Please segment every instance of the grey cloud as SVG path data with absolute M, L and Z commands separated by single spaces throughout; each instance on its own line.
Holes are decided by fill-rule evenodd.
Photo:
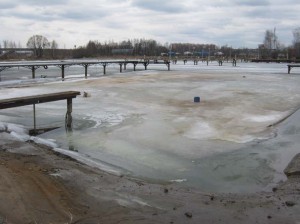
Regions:
M 18 5 L 16 3 L 9 1 L 1 1 L 0 4 L 0 9 L 3 10 L 10 9 L 15 7 Z
M 266 6 L 270 5 L 270 2 L 267 0 L 233 0 L 232 3 L 233 5 L 238 6 Z
M 108 16 L 108 12 L 107 12 L 96 10 L 88 9 L 90 10 L 74 10 L 66 11 L 62 13 L 59 15 L 61 19 L 68 19 L 80 21 L 85 21 L 89 20 L 98 19 L 105 17 L 107 14 Z
M 17 4 L 22 5 L 39 6 L 47 6 L 51 5 L 49 6 L 58 5 L 67 5 L 69 2 L 69 0 L 41 0 L 43 1 L 39 0 L 25 0 L 27 1 L 21 0 L 15 1 Z
M 180 2 L 182 1 L 175 2 L 177 1 L 170 1 L 152 0 L 132 0 L 131 3 L 132 7 L 136 7 L 148 10 L 160 12 L 171 13 L 179 13 L 184 12 L 186 11 L 186 7 Z

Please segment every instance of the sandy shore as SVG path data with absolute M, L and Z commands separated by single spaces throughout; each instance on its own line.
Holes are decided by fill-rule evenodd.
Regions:
M 144 223 L 300 223 L 300 183 L 299 172 L 295 172 L 300 161 L 296 161 L 291 169 L 292 174 L 286 182 L 280 184 L 270 192 L 264 192 L 252 194 L 215 194 L 207 193 L 194 189 L 181 188 L 175 183 L 166 185 L 162 184 L 152 184 L 144 181 L 131 179 L 127 177 L 109 174 L 97 169 L 91 168 L 72 159 L 54 152 L 47 147 L 34 144 L 21 142 L 15 139 L 7 133 L 3 132 L 0 135 L 1 140 L 0 147 L 0 175 L 1 179 L 0 186 L 0 223 Z

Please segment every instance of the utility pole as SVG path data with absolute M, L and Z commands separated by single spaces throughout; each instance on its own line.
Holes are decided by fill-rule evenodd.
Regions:
M 273 39 L 274 49 L 277 49 L 276 44 L 277 46 L 276 40 L 277 42 L 276 37 L 276 27 L 274 27 Z

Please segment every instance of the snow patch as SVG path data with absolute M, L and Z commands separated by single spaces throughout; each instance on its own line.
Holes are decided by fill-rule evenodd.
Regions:
M 30 136 L 26 134 L 18 133 L 13 131 L 9 133 L 11 134 L 10 135 L 19 140 L 23 142 L 29 141 L 30 140 Z
M 199 122 L 197 122 L 194 124 L 192 126 L 184 135 L 185 137 L 193 139 L 208 139 L 215 138 L 217 133 L 215 129 L 213 128 L 207 123 L 203 121 Z
M 177 183 L 180 183 L 185 182 L 188 180 L 186 179 L 174 179 L 176 180 L 171 180 L 169 181 L 175 183 L 173 182 Z
M 31 138 L 30 136 L 30 140 L 34 141 L 35 143 L 44 145 L 52 148 L 56 148 L 58 145 L 51 140 L 48 139 L 44 139 L 37 137 L 32 136 Z
M 278 120 L 283 116 L 280 114 L 270 114 L 268 115 L 255 115 L 253 116 L 249 115 L 248 117 L 244 118 L 245 121 L 258 122 L 270 122 Z

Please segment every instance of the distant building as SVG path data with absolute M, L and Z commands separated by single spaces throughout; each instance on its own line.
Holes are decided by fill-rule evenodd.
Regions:
M 223 56 L 224 54 L 225 53 L 219 51 L 215 53 L 215 56 Z
M 184 54 L 184 56 L 192 56 L 193 54 L 193 53 L 189 51 L 186 51 L 182 54 Z
M 176 52 L 170 51 L 169 50 L 168 55 L 174 57 L 172 56 L 176 56 Z
M 198 52 L 194 52 L 195 57 L 196 56 L 203 57 L 208 57 L 209 56 L 209 52 L 204 50 Z

